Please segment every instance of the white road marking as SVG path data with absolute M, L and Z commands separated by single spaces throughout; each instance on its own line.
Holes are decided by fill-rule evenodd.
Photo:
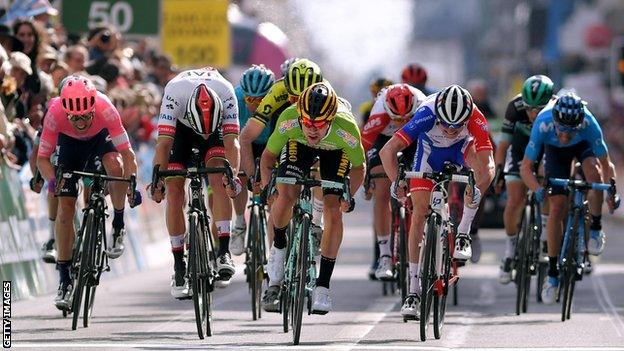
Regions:
M 624 322 L 620 316 L 617 309 L 613 304 L 607 288 L 603 278 L 602 279 L 602 274 L 597 274 L 592 277 L 592 284 L 600 305 L 603 310 L 609 317 L 609 319 L 614 327 L 619 337 L 623 337 L 624 333 Z

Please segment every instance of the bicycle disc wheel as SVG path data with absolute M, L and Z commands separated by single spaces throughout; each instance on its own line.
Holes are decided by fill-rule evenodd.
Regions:
M 93 238 L 94 222 L 94 212 L 91 208 L 85 214 L 83 219 L 82 236 L 79 258 L 79 266 L 78 273 L 75 279 L 73 295 L 72 309 L 73 313 L 72 324 L 72 330 L 76 330 L 82 304 L 83 296 L 85 292 L 86 283 L 90 269 L 91 263 L 90 250 L 88 249 Z
M 444 242 L 442 260 L 442 277 L 443 286 L 441 295 L 434 292 L 433 305 L 433 327 L 435 339 L 440 339 L 441 335 L 441 331 L 443 327 L 448 293 L 448 287 L 451 271 L 451 257 L 448 243 L 450 239 L 448 237 Z
M 307 272 L 309 267 L 308 242 L 310 234 L 310 217 L 305 213 L 300 227 L 299 248 L 297 259 L 294 293 L 293 316 L 293 344 L 298 346 L 299 342 L 302 324 L 303 309 L 304 309 L 307 292 Z
M 573 290 L 575 285 L 577 264 L 576 259 L 577 239 L 579 227 L 580 214 L 578 209 L 575 209 L 573 215 L 573 221 L 572 230 L 570 234 L 569 240 L 565 249 L 565 261 L 563 265 L 564 272 L 563 273 L 563 286 L 559 286 L 563 288 L 562 312 L 561 319 L 563 321 L 570 318 L 573 294 Z
M 421 290 L 420 313 L 420 337 L 421 341 L 426 341 L 426 332 L 430 317 L 431 306 L 433 301 L 433 297 L 435 293 L 434 286 L 436 278 L 437 280 L 435 258 L 436 252 L 436 240 L 438 227 L 436 221 L 436 214 L 429 215 L 427 222 L 427 226 L 423 264 L 421 271 Z

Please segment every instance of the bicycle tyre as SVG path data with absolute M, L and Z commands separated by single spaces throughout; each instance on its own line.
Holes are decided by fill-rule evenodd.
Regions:
M 204 340 L 204 325 L 207 318 L 207 311 L 204 304 L 205 290 L 202 277 L 202 261 L 200 256 L 202 251 L 202 240 L 200 232 L 200 227 L 198 215 L 197 213 L 191 213 L 189 216 L 189 236 L 190 234 L 189 260 L 188 258 L 191 284 L 193 292 L 192 298 L 194 307 L 196 325 L 199 338 Z
M 563 265 L 563 290 L 562 313 L 561 318 L 562 322 L 570 318 L 573 293 L 576 277 L 576 253 L 577 239 L 579 227 L 580 215 L 579 210 L 575 209 L 573 213 L 572 220 L 573 220 L 572 229 L 567 246 L 565 249 L 565 258 L 566 260 Z
M 431 307 L 433 300 L 433 296 L 435 292 L 433 288 L 436 278 L 435 256 L 436 252 L 436 240 L 438 227 L 435 213 L 432 213 L 427 220 L 427 228 L 425 240 L 425 248 L 424 253 L 423 266 L 421 269 L 421 288 L 420 315 L 420 337 L 421 341 L 425 341 L 427 328 L 429 323 Z
M 73 315 L 72 322 L 72 330 L 76 330 L 80 313 L 88 272 L 90 271 L 90 267 L 91 262 L 90 253 L 88 249 L 92 240 L 93 225 L 94 219 L 94 209 L 89 209 L 85 214 L 83 218 L 82 239 L 80 250 L 79 267 L 74 288 L 72 306 Z
M 401 302 L 403 302 L 407 296 L 409 287 L 409 281 L 408 250 L 408 240 L 406 228 L 406 218 L 405 207 L 399 205 L 399 217 L 398 215 L 399 223 L 399 233 L 398 231 L 399 239 L 399 287 L 401 291 Z
M 207 312 L 205 323 L 206 336 L 212 336 L 212 293 L 214 290 L 214 281 L 216 269 L 216 258 L 210 230 L 210 222 L 208 216 L 204 213 L 200 218 L 201 237 L 203 238 L 203 248 L 201 258 L 202 262 L 202 266 L 205 270 L 203 274 L 203 289 L 202 300 L 204 303 L 204 307 Z
M 100 233 L 96 237 L 95 241 L 91 240 L 89 250 L 91 251 L 93 259 L 93 268 L 89 277 L 93 279 L 87 279 L 85 290 L 85 300 L 83 316 L 83 326 L 86 328 L 89 324 L 89 319 L 92 313 L 93 306 L 97 285 L 99 281 L 100 266 L 103 259 L 102 246 L 102 239 L 105 234 L 105 223 L 102 218 L 98 216 L 99 229 Z
M 516 300 L 515 309 L 516 315 L 519 315 L 526 310 L 524 306 L 525 303 L 524 298 L 525 298 L 527 269 L 528 271 L 527 262 L 527 248 L 528 238 L 530 234 L 530 210 L 526 205 L 522 215 L 521 229 L 518 235 L 519 235 L 517 247 L 516 266 L 515 270 L 516 272 Z
M 257 282 L 257 270 L 258 264 L 257 247 L 257 243 L 256 239 L 258 227 L 257 223 L 258 217 L 257 206 L 252 206 L 250 216 L 248 236 L 248 249 L 250 253 L 250 263 L 247 268 L 249 289 L 251 294 L 251 298 L 252 320 L 258 320 L 258 307 L 261 305 L 257 298 L 257 293 L 259 289 Z
M 294 240 L 295 236 L 294 228 L 296 227 L 296 223 L 291 222 L 288 231 L 290 240 L 288 240 L 286 249 L 287 257 L 287 261 L 285 269 L 285 275 L 280 294 L 280 301 L 283 326 L 283 332 L 288 334 L 290 325 L 291 295 L 291 287 L 293 274 L 292 270 L 294 266 L 293 260 L 296 263 L 296 251 L 293 251 L 294 249 L 292 244 Z
M 295 279 L 296 283 L 294 293 L 293 324 L 293 344 L 298 346 L 301 332 L 303 311 L 307 294 L 307 275 L 309 266 L 308 243 L 310 232 L 310 218 L 308 214 L 304 214 L 300 228 L 299 245 L 299 249 L 297 257 L 297 267 L 296 272 L 298 272 L 297 276 Z
M 433 327 L 435 339 L 440 339 L 442 330 L 444 323 L 449 281 L 451 272 L 451 262 L 452 260 L 449 245 L 449 241 L 451 237 L 450 232 L 443 244 L 442 267 L 443 290 L 441 295 L 434 293 L 433 306 Z

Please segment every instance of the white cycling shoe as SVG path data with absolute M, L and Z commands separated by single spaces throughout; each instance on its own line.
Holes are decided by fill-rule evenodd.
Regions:
M 459 233 L 456 238 L 455 243 L 455 249 L 453 254 L 453 258 L 460 260 L 467 260 L 471 258 L 472 254 L 471 239 L 469 234 Z
M 596 256 L 601 255 L 604 250 L 606 242 L 606 238 L 605 233 L 601 230 L 591 230 L 590 238 L 587 244 L 587 249 L 589 254 Z
M 381 256 L 379 259 L 379 263 L 377 268 L 375 272 L 375 277 L 380 280 L 385 281 L 390 281 L 394 279 L 393 271 L 392 258 L 389 256 Z
M 230 238 L 229 247 L 230 252 L 232 255 L 239 256 L 244 253 L 245 249 L 245 236 L 247 228 L 245 226 L 241 227 L 235 226 L 232 231 Z
M 313 292 L 312 297 L 312 314 L 318 314 L 323 315 L 328 313 L 332 308 L 332 300 L 330 294 L 330 289 L 320 286 L 316 286 Z
M 270 281 L 272 285 L 277 285 L 283 281 L 284 277 L 284 273 L 285 267 L 284 267 L 286 251 L 286 248 L 280 249 L 275 248 L 275 246 L 271 246 L 270 253 L 267 265 L 267 272 Z

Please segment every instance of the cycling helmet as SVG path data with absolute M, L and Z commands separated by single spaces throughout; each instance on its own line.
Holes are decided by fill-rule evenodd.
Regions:
M 193 91 L 187 103 L 185 119 L 188 121 L 191 127 L 197 134 L 204 135 L 209 135 L 218 130 L 221 124 L 223 108 L 221 99 L 218 96 L 215 91 L 203 84 L 199 84 Z
M 550 78 L 544 75 L 535 75 L 528 78 L 523 84 L 522 91 L 521 93 L 524 104 L 533 107 L 543 106 L 547 104 L 553 95 L 553 88 L 554 84 Z
M 313 84 L 320 82 L 323 80 L 320 67 L 315 63 L 307 59 L 299 59 L 291 64 L 286 75 L 285 74 L 284 81 L 288 94 L 298 96 L 307 88 Z
M 244 95 L 252 97 L 261 97 L 266 95 L 275 81 L 275 77 L 272 71 L 263 65 L 254 65 L 247 69 L 243 74 L 240 81 L 240 85 Z
M 286 59 L 280 66 L 282 77 L 285 77 L 291 64 L 296 61 L 300 59 L 301 58 L 296 57 L 293 57 Z
M 384 77 L 380 77 L 372 80 L 369 86 L 372 97 L 376 97 L 380 91 L 384 88 L 393 84 L 393 82 Z
M 299 114 L 303 120 L 319 124 L 323 122 L 327 123 L 332 121 L 335 117 L 338 105 L 338 98 L 336 92 L 328 83 L 322 82 L 314 84 L 303 91 L 297 103 L 297 109 Z
M 415 110 L 417 105 L 414 94 L 410 89 L 409 85 L 405 84 L 395 84 L 388 87 L 384 101 L 384 109 L 392 119 L 403 119 L 407 117 L 411 117 Z
M 408 64 L 403 70 L 401 74 L 402 83 L 406 83 L 415 86 L 424 86 L 427 81 L 427 73 L 425 69 L 421 66 L 417 64 Z
M 581 100 L 579 96 L 573 93 L 567 93 L 557 99 L 552 112 L 554 121 L 558 124 L 573 128 L 578 127 L 583 122 L 585 115 L 584 109 L 586 102 Z
M 62 107 L 68 115 L 83 115 L 94 110 L 96 100 L 97 92 L 96 88 L 88 78 L 76 75 L 73 75 L 64 80 L 60 94 Z
M 464 123 L 471 115 L 473 107 L 473 101 L 469 92 L 465 89 L 457 85 L 452 85 L 445 88 L 437 94 L 435 104 L 435 110 L 438 120 L 449 126 L 456 126 Z

